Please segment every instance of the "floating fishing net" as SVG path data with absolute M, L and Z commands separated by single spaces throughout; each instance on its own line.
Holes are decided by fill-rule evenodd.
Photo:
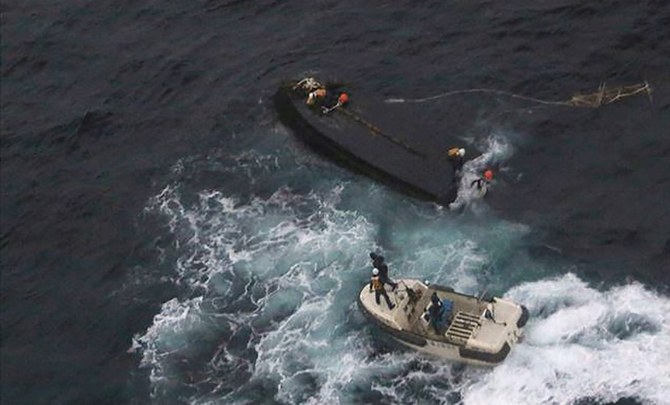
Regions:
M 638 84 L 611 88 L 607 88 L 604 83 L 600 87 L 597 92 L 586 94 L 576 94 L 564 104 L 575 107 L 583 107 L 596 108 L 606 104 L 613 103 L 621 99 L 643 93 L 651 97 L 651 86 L 646 82 Z
M 428 97 L 416 99 L 392 98 L 386 100 L 387 103 L 419 103 L 436 100 L 441 98 L 460 94 L 477 93 L 484 93 L 500 95 L 528 101 L 541 104 L 562 106 L 595 108 L 618 101 L 624 98 L 633 96 L 639 94 L 646 94 L 651 98 L 652 87 L 646 82 L 638 84 L 614 87 L 607 87 L 604 82 L 596 92 L 583 94 L 579 93 L 574 94 L 570 99 L 565 101 L 545 100 L 528 96 L 520 95 L 505 91 L 493 89 L 471 89 L 451 91 Z

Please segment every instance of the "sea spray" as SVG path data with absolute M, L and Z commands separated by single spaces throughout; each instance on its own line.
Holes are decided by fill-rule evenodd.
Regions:
M 508 137 L 502 134 L 494 133 L 483 140 L 483 148 L 484 152 L 480 155 L 466 162 L 462 169 L 462 174 L 460 178 L 457 197 L 448 207 L 453 211 L 458 211 L 478 200 L 482 199 L 486 194 L 489 187 L 493 187 L 488 182 L 484 183 L 481 189 L 473 183 L 482 177 L 482 173 L 487 169 L 492 167 L 496 168 L 500 167 L 505 160 L 512 156 L 514 149 Z

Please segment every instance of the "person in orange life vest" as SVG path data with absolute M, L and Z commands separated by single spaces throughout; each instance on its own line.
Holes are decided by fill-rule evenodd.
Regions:
M 392 286 L 392 291 L 395 291 L 396 287 L 399 285 L 389 278 L 388 273 L 388 267 L 384 261 L 384 257 L 371 251 L 369 255 L 372 260 L 373 267 L 379 270 L 380 279 L 384 284 L 388 284 Z
M 459 148 L 455 147 L 450 149 L 449 150 L 447 155 L 450 163 L 451 163 L 454 170 L 455 178 L 460 177 L 464 163 L 464 157 L 466 152 L 464 148 Z
M 478 178 L 477 179 L 472 181 L 470 185 L 471 189 L 476 183 L 478 190 L 482 190 L 483 184 L 487 184 L 491 182 L 494 177 L 493 171 L 491 169 L 487 169 L 483 174 L 483 176 Z
M 325 98 L 327 93 L 325 88 L 319 88 L 309 93 L 306 102 L 307 105 L 311 106 L 316 105 L 317 101 L 321 101 Z
M 374 289 L 376 303 L 380 306 L 380 296 L 384 296 L 385 299 L 388 306 L 391 310 L 396 306 L 391 303 L 390 299 L 384 287 L 384 283 L 381 280 L 379 276 L 379 270 L 374 267 L 372 274 L 373 274 L 371 278 L 369 291 L 372 292 Z

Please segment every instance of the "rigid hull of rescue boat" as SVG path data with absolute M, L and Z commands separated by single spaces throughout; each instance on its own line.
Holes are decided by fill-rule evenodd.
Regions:
M 349 168 L 384 182 L 402 191 L 418 197 L 444 203 L 452 202 L 456 198 L 457 184 L 453 167 L 447 158 L 447 150 L 457 144 L 457 140 L 430 126 L 407 110 L 406 106 L 390 104 L 359 91 L 354 92 L 339 84 L 325 84 L 326 96 L 317 100 L 314 105 L 307 105 L 311 88 L 306 89 L 292 82 L 281 87 L 274 97 L 280 120 L 318 152 Z M 331 107 L 337 103 L 338 96 L 346 91 L 350 100 L 344 105 L 324 114 L 323 107 Z M 467 148 L 470 156 L 472 148 Z
M 491 366 L 503 361 L 522 335 L 522 330 L 528 319 L 528 312 L 525 307 L 500 298 L 481 300 L 476 297 L 454 292 L 451 288 L 433 285 L 427 285 L 417 280 L 399 280 L 399 286 L 396 291 L 386 290 L 395 307 L 389 310 L 382 296 L 378 305 L 375 299 L 375 293 L 370 291 L 367 285 L 359 293 L 358 304 L 362 311 L 382 332 L 408 348 L 446 359 L 481 366 Z M 439 315 L 440 319 L 427 319 L 426 312 L 430 308 L 433 292 L 448 310 Z

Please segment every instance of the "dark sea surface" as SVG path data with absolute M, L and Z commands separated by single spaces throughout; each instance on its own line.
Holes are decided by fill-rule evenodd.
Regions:
M 454 2 L 196 1 L 188 2 L 3 0 L 1 7 L 1 248 L 2 404 L 79 403 L 259 403 L 670 404 L 670 14 L 669 1 L 460 1 Z M 310 74 L 338 78 L 385 98 L 420 98 L 458 89 L 493 88 L 550 100 L 568 100 L 574 92 L 647 81 L 653 86 L 652 98 L 637 96 L 593 110 L 540 105 L 506 97 L 476 94 L 447 97 L 417 106 L 434 119 L 435 130 L 481 148 L 499 173 L 485 201 L 472 201 L 461 214 L 414 199 L 339 166 L 306 148 L 279 120 L 271 99 L 281 82 Z M 473 295 L 488 290 L 525 304 L 532 311 L 524 341 L 495 369 L 470 368 L 382 346 L 355 306 L 355 296 L 369 273 L 368 251 L 383 252 L 393 273 L 451 285 Z

